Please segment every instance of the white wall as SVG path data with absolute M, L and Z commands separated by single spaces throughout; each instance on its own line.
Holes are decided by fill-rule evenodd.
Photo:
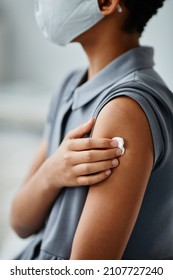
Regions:
M 73 68 L 87 63 L 86 57 L 78 44 L 73 44 L 65 48 L 57 47 L 44 39 L 36 26 L 33 13 L 34 0 L 0 0 L 0 10 L 3 5 L 5 14 L 4 25 L 6 28 L 6 42 L 8 42 L 4 52 L 6 71 L 6 78 L 11 79 L 28 80 L 34 83 L 41 83 L 49 86 L 52 88 L 56 87 L 58 81 L 62 79 L 66 72 Z M 173 34 L 172 30 L 173 22 L 173 0 L 166 0 L 165 7 L 161 10 L 159 12 L 158 16 L 153 18 L 145 32 L 142 41 L 145 44 L 154 46 L 156 50 L 156 59 L 157 69 L 164 78 L 168 85 L 173 89 L 173 81 L 172 77 L 173 67 L 173 57 L 172 53 L 173 45 Z

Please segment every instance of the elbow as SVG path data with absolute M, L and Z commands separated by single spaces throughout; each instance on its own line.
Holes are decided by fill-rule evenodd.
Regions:
M 28 231 L 25 231 L 27 230 L 23 228 L 18 221 L 17 221 L 12 217 L 10 217 L 10 225 L 11 227 L 17 235 L 18 236 L 23 239 L 25 239 L 31 235 Z
M 10 215 L 10 225 L 11 227 L 14 231 L 20 238 L 25 239 L 30 236 L 33 234 L 23 226 L 20 217 L 20 215 L 17 215 L 15 212 L 13 207 L 12 207 Z
M 11 220 L 10 223 L 11 226 L 14 231 L 17 235 L 18 236 L 23 239 L 25 239 L 31 235 L 32 234 L 30 234 L 16 222 L 13 220 Z
M 21 238 L 24 239 L 28 237 L 29 236 L 25 234 L 23 230 L 21 230 L 21 229 L 16 223 L 12 222 L 10 223 L 12 228 L 17 235 Z

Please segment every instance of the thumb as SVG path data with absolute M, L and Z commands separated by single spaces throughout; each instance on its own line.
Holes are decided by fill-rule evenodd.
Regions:
M 93 118 L 92 117 L 89 121 L 81 125 L 75 129 L 71 131 L 67 134 L 65 138 L 68 139 L 81 138 L 91 131 L 92 128 L 95 122 L 95 119 Z

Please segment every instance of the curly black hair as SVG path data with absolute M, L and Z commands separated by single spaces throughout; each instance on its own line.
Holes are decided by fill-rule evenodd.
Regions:
M 165 0 L 122 0 L 122 2 L 127 9 L 129 14 L 127 19 L 123 27 L 125 31 L 130 32 L 137 32 L 141 35 L 147 23 L 152 16 L 156 14 L 158 9 L 164 5 Z

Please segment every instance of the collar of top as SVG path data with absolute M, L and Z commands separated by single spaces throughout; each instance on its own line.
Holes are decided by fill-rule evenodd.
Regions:
M 86 104 L 96 97 L 99 94 L 121 79 L 137 70 L 140 70 L 154 67 L 153 55 L 154 53 L 153 48 L 149 47 L 139 47 L 128 51 L 114 60 L 104 68 L 100 71 L 91 79 L 82 84 L 81 83 L 82 79 L 86 76 L 87 70 L 85 69 L 81 71 L 77 76 L 73 84 L 70 93 L 64 98 L 68 101 L 71 97 L 73 101 L 72 110 L 78 109 Z

